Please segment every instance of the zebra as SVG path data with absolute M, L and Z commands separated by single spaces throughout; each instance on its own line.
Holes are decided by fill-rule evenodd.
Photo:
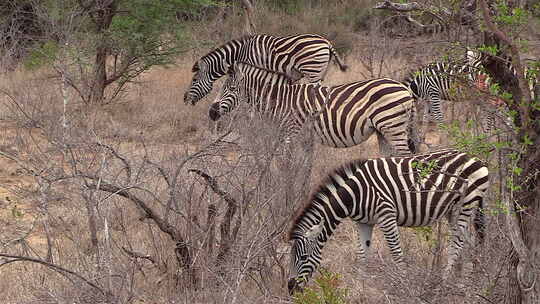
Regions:
M 419 98 L 427 101 L 426 114 L 429 114 L 429 118 L 437 123 L 441 123 L 443 119 L 441 100 L 452 100 L 453 98 L 451 93 L 453 88 L 462 81 L 465 82 L 474 82 L 477 69 L 474 67 L 464 62 L 456 63 L 434 62 L 423 67 L 409 74 L 403 81 L 406 86 L 410 88 L 416 98 Z
M 287 74 L 296 81 L 304 77 L 311 83 L 320 82 L 324 80 L 332 54 L 341 71 L 347 70 L 346 66 L 330 42 L 322 36 L 314 34 L 302 34 L 283 37 L 277 37 L 269 35 L 254 35 L 230 41 L 208 53 L 198 60 L 193 66 L 192 71 L 194 75 L 190 86 L 184 95 L 184 103 L 195 104 L 212 90 L 213 82 L 227 73 L 230 66 L 236 62 L 240 61 Z
M 411 89 L 416 98 L 420 98 L 428 100 L 428 104 L 427 111 L 431 119 L 438 123 L 443 121 L 443 115 L 441 103 L 442 100 L 452 100 L 451 88 L 456 86 L 460 82 L 469 82 L 471 86 L 488 93 L 488 87 L 494 82 L 489 75 L 482 71 L 481 66 L 484 56 L 482 53 L 472 49 L 468 49 L 466 53 L 466 58 L 464 62 L 450 63 L 446 63 L 436 62 L 423 67 L 409 75 L 403 82 Z M 505 103 L 500 99 L 492 97 L 487 99 L 487 116 L 482 120 L 484 132 L 489 134 L 494 129 L 495 121 L 495 116 L 500 116 L 503 122 L 509 129 L 513 129 L 513 123 Z M 531 96 L 534 96 L 534 86 L 537 81 L 530 69 L 526 69 L 526 78 L 529 83 L 529 88 L 531 92 Z M 515 74 L 515 69 L 511 67 L 510 68 Z
M 470 48 L 467 52 L 467 63 L 477 69 L 477 80 L 475 83 L 476 87 L 481 91 L 489 93 L 490 86 L 494 84 L 494 80 L 484 71 L 482 71 L 482 63 L 490 57 L 497 58 L 496 60 L 504 61 L 504 63 L 510 72 L 517 78 L 517 71 L 513 66 L 509 57 L 499 57 L 491 55 L 489 56 L 484 53 Z M 488 99 L 490 110 L 488 110 L 488 114 L 484 120 L 485 128 L 486 133 L 491 133 L 495 125 L 495 116 L 499 116 L 500 119 L 507 128 L 511 130 L 515 127 L 510 109 L 504 100 L 495 96 L 488 97 Z M 530 95 L 533 100 L 540 98 L 540 84 L 538 80 L 539 70 L 536 68 L 529 66 L 524 66 L 524 77 L 527 82 Z M 522 93 L 527 94 L 527 92 Z
M 482 245 L 485 235 L 485 216 L 483 212 L 485 191 L 489 186 L 489 169 L 479 160 L 457 150 L 447 149 L 426 154 L 403 157 L 380 158 L 352 161 L 333 172 L 314 194 L 295 220 L 289 233 L 289 239 L 292 243 L 290 254 L 290 271 L 288 287 L 290 293 L 301 290 L 321 263 L 321 250 L 343 219 L 349 218 L 354 221 L 358 234 L 359 246 L 356 254 L 358 262 L 365 263 L 368 250 L 371 244 L 373 226 L 378 225 L 382 232 L 395 262 L 400 266 L 404 265 L 400 241 L 398 226 L 428 226 L 446 216 L 451 224 L 451 237 L 448 252 L 448 262 L 444 272 L 447 275 L 457 260 L 464 243 L 464 237 L 468 237 L 467 226 L 472 225 L 478 233 L 477 242 Z M 474 212 L 474 222 L 469 223 Z
M 236 107 L 242 98 L 260 113 L 280 122 L 286 133 L 288 142 L 298 134 L 305 124 L 313 122 L 313 129 L 323 145 L 339 148 L 351 147 L 360 144 L 376 132 L 379 138 L 379 146 L 383 150 L 390 144 L 394 152 L 400 155 L 407 155 L 415 152 L 416 141 L 411 117 L 415 114 L 414 98 L 405 86 L 398 81 L 386 78 L 380 78 L 329 87 L 313 84 L 294 84 L 284 73 L 278 73 L 244 63 L 235 63 L 232 68 L 229 75 L 209 111 L 210 120 L 216 121 Z

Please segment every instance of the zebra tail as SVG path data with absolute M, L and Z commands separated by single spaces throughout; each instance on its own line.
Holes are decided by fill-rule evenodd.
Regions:
M 335 49 L 331 46 L 330 47 L 330 51 L 339 67 L 341 71 L 345 71 L 349 68 L 348 67 L 347 65 L 343 63 L 343 61 Z
M 474 227 L 477 233 L 478 237 L 478 244 L 483 244 L 483 243 L 485 239 L 485 229 L 486 223 L 484 206 L 483 199 L 482 199 L 479 204 L 477 210 L 476 208 L 476 212 L 474 220 Z

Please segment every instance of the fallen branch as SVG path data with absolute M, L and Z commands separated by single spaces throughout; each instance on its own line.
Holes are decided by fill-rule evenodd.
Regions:
M 406 3 L 395 3 L 388 1 L 382 1 L 384 2 L 379 2 L 372 8 L 377 9 L 384 9 L 397 11 L 402 12 L 409 12 L 417 10 L 425 10 L 424 6 L 416 2 Z
M 424 32 L 431 33 L 444 30 L 448 27 L 447 20 L 451 20 L 452 14 L 447 8 L 441 7 L 427 6 L 416 2 L 406 3 L 396 3 L 388 1 L 382 1 L 384 2 L 379 2 L 372 8 L 377 9 L 382 9 L 394 11 L 401 13 L 405 13 L 403 16 L 407 22 L 419 28 Z M 429 15 L 439 22 L 436 24 L 424 24 L 411 17 L 409 13 L 414 11 L 418 11 Z

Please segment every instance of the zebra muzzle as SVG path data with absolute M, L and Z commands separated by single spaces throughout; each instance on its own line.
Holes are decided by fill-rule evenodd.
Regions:
M 187 104 L 195 105 L 199 99 L 194 96 L 195 95 L 189 92 L 186 92 L 184 95 L 184 103 Z
M 296 278 L 290 278 L 288 282 L 288 287 L 289 295 L 291 295 L 291 296 L 296 292 L 302 292 L 303 290 L 303 289 L 298 282 Z
M 191 94 L 188 93 L 190 92 L 185 92 L 184 97 L 184 103 L 186 104 L 191 103 L 192 105 L 194 104 L 193 101 Z
M 215 103 L 211 105 L 209 109 L 209 118 L 213 121 L 217 121 L 219 118 L 220 120 L 221 115 L 219 107 L 219 104 Z

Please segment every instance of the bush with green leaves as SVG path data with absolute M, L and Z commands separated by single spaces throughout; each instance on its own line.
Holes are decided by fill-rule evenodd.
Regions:
M 294 293 L 294 304 L 342 304 L 347 303 L 346 298 L 348 294 L 348 289 L 340 287 L 341 279 L 341 275 L 327 270 L 323 268 L 320 268 L 320 275 L 314 280 L 315 286 L 311 287 L 307 287 L 301 292 Z

